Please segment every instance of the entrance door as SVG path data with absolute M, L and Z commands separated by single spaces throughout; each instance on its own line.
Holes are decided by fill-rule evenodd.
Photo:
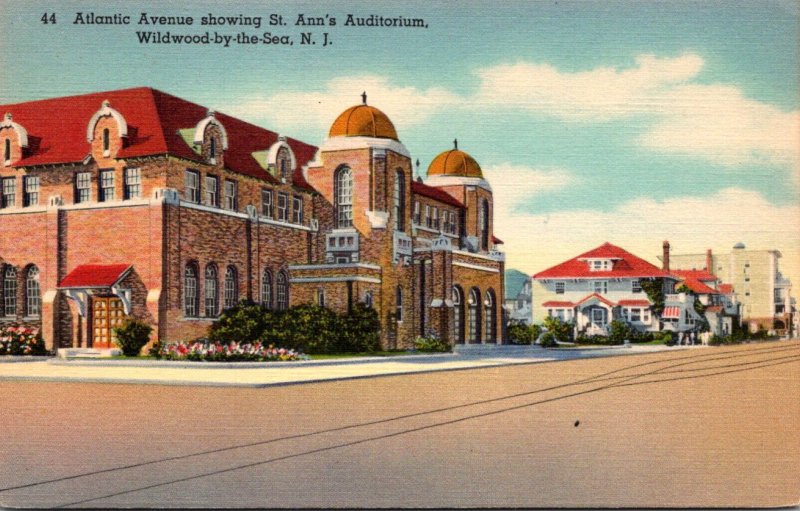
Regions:
M 93 297 L 92 316 L 93 327 L 92 340 L 92 347 L 102 349 L 115 348 L 115 337 L 112 329 L 121 325 L 125 317 L 124 309 L 121 299 L 114 297 Z
M 592 311 L 592 315 L 591 319 L 593 328 L 601 328 L 605 327 L 606 323 L 606 313 L 605 309 L 599 308 L 593 308 Z

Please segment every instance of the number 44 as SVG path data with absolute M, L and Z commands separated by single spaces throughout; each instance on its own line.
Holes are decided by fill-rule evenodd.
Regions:
M 49 14 L 45 12 L 40 19 L 43 24 L 49 24 L 47 23 L 56 24 L 56 14 L 54 13 Z

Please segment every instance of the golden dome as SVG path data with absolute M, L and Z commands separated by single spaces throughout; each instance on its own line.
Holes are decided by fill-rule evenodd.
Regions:
M 456 144 L 455 148 L 441 153 L 433 159 L 429 167 L 427 173 L 428 176 L 441 175 L 454 176 L 483 178 L 481 168 L 474 158 L 464 151 L 458 150 Z
M 378 109 L 366 104 L 366 94 L 362 94 L 363 104 L 357 105 L 349 108 L 339 115 L 331 127 L 329 133 L 329 137 L 336 137 L 341 136 L 350 137 L 363 136 L 377 138 L 387 138 L 399 141 L 395 128 L 388 116 Z

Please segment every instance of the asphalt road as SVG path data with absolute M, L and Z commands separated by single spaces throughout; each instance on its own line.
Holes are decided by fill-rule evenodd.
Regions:
M 800 492 L 800 342 L 790 341 L 606 358 L 360 379 L 268 388 L 246 388 L 0 381 L 0 505 L 11 507 L 525 507 L 734 507 L 798 505 Z

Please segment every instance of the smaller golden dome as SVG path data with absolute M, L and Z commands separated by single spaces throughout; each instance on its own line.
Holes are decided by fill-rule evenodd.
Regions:
M 441 175 L 454 176 L 483 178 L 481 167 L 474 158 L 467 153 L 458 149 L 456 141 L 455 148 L 441 153 L 435 157 L 429 166 L 427 173 L 428 176 Z
M 378 109 L 366 104 L 366 94 L 362 94 L 363 103 L 349 108 L 337 117 L 330 129 L 329 133 L 329 137 L 336 137 L 341 136 L 350 137 L 363 136 L 377 138 L 386 138 L 399 141 L 395 128 L 388 116 Z

